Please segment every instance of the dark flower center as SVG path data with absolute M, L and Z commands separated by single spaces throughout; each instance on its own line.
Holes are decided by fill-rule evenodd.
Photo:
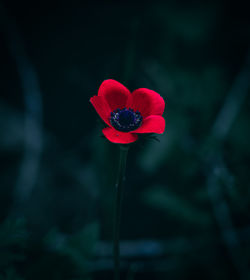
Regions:
M 136 129 L 141 126 L 142 121 L 142 117 L 139 111 L 136 111 L 136 112 L 132 109 L 131 108 L 127 109 L 128 108 L 124 108 L 122 109 L 117 109 L 112 112 L 111 115 L 110 121 L 112 126 L 116 129 L 120 131 L 127 132 L 132 131 Z

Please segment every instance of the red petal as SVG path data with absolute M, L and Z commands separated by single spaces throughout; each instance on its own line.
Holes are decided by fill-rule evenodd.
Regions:
M 113 111 L 118 108 L 121 109 L 125 107 L 127 103 L 127 100 L 131 94 L 129 90 L 124 86 L 120 83 L 114 80 L 110 79 L 109 80 L 105 80 L 101 85 L 98 92 L 98 96 L 103 96 L 106 100 L 110 107 L 111 111 Z
M 137 129 L 131 132 L 134 133 L 154 133 L 161 134 L 164 132 L 165 128 L 165 119 L 161 116 L 156 115 L 152 115 L 143 120 L 143 121 L 141 126 Z
M 138 139 L 138 136 L 135 134 L 127 133 L 118 131 L 112 128 L 108 127 L 106 129 L 105 127 L 102 131 L 105 137 L 110 141 L 114 143 L 127 144 L 134 142 Z
M 132 99 L 131 97 L 126 106 L 136 110 L 134 111 L 138 110 L 144 118 L 151 115 L 162 115 L 164 111 L 165 106 L 165 102 L 163 98 L 156 92 L 152 90 L 144 88 L 142 88 L 135 90 L 132 94 Z
M 110 117 L 111 111 L 108 104 L 107 103 L 104 97 L 100 96 L 93 96 L 90 100 L 90 101 L 94 107 L 97 112 L 104 122 L 110 126 Z

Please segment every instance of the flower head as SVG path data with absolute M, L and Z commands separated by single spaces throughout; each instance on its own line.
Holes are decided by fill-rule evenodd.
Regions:
M 105 137 L 110 141 L 114 143 L 127 144 L 134 142 L 138 139 L 138 134 L 153 133 L 162 134 L 165 129 L 165 121 L 162 116 L 165 107 L 165 103 L 163 99 L 159 94 L 152 90 L 144 88 L 137 89 L 131 93 L 124 85 L 114 80 L 110 79 L 104 81 L 99 88 L 98 95 L 91 98 L 90 101 L 101 118 L 109 126 L 102 130 Z

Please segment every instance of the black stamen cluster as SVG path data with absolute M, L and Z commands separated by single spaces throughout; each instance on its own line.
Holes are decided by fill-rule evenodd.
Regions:
M 123 132 L 127 132 L 132 131 L 136 129 L 141 126 L 142 121 L 142 117 L 139 111 L 134 111 L 133 109 L 129 108 L 130 109 L 124 108 L 122 109 L 117 109 L 112 112 L 111 115 L 110 121 L 112 126 L 116 129 Z

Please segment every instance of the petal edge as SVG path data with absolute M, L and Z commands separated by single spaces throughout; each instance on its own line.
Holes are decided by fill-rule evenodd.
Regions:
M 132 132 L 133 133 L 154 133 L 161 134 L 164 132 L 165 128 L 165 119 L 161 116 L 155 115 L 151 115 L 145 119 L 140 127 Z
M 107 125 L 111 126 L 110 123 L 110 117 L 111 111 L 108 104 L 107 103 L 105 99 L 101 96 L 94 96 L 90 98 L 90 101 L 93 106 L 98 114 L 101 118 Z
M 108 127 L 106 129 L 105 127 L 102 131 L 104 135 L 110 142 L 120 144 L 127 144 L 135 142 L 138 138 L 138 136 L 137 134 L 127 133 L 115 130 L 115 129 Z
M 103 81 L 98 91 L 98 96 L 101 96 L 105 98 L 112 112 L 113 111 L 119 108 L 121 109 L 125 107 L 127 103 L 127 101 L 131 94 L 130 92 L 125 86 L 118 82 L 114 80 L 110 79 Z
M 132 92 L 132 98 L 128 101 L 127 106 L 139 111 L 142 115 L 145 118 L 151 115 L 158 115 L 162 116 L 163 113 L 165 108 L 165 102 L 163 98 L 156 92 L 152 90 L 145 88 L 140 88 Z

